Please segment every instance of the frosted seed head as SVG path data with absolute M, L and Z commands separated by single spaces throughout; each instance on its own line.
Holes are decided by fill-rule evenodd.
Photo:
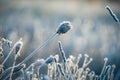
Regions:
M 93 58 L 90 58 L 90 61 L 93 61 Z
M 85 54 L 84 55 L 85 57 L 89 57 L 89 55 Z
M 56 33 L 59 34 L 63 34 L 69 31 L 72 27 L 71 23 L 68 21 L 63 21 L 63 22 L 59 24 L 61 25 L 59 25 L 57 30 Z
M 47 64 L 48 64 L 52 62 L 54 62 L 54 57 L 51 56 L 49 57 L 45 60 L 46 65 Z
M 27 71 L 26 74 L 30 74 L 30 71 Z
M 24 64 L 20 65 L 23 66 L 24 69 L 26 66 L 26 64 Z
M 83 56 L 80 54 L 77 56 L 81 58 Z
M 107 56 L 105 59 L 104 57 L 104 61 L 108 61 L 108 60 Z
M 16 41 L 15 48 L 15 53 L 20 56 L 20 52 L 23 46 L 23 43 L 21 38 L 17 43 Z
M 72 55 L 69 56 L 69 57 L 71 60 L 75 60 L 76 58 Z

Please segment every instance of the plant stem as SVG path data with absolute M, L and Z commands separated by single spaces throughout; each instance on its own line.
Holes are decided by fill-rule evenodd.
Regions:
M 42 42 L 44 43 L 37 47 L 39 48 L 36 49 L 27 57 L 19 64 L 21 64 L 25 63 L 27 61 L 32 57 L 42 48 L 46 46 L 49 42 L 50 41 L 58 35 L 55 33 L 53 35 L 48 38 L 45 42 Z

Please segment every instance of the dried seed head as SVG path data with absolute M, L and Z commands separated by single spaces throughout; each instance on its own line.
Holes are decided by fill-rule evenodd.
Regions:
M 15 53 L 20 56 L 20 52 L 23 46 L 23 43 L 21 38 L 17 43 L 16 41 L 15 48 Z
M 14 67 L 14 69 L 13 73 L 16 72 L 17 72 L 26 67 L 26 65 L 24 64 L 20 64 L 22 65 L 18 65 Z
M 59 34 L 63 34 L 69 31 L 72 27 L 71 23 L 68 21 L 63 21 L 63 22 L 59 24 L 61 25 L 59 25 L 57 30 L 56 33 Z
M 90 55 L 84 54 L 84 56 L 88 58 L 89 56 Z
M 53 56 L 48 57 L 45 61 L 46 64 L 48 64 L 52 62 L 54 62 L 54 60 L 55 60 Z

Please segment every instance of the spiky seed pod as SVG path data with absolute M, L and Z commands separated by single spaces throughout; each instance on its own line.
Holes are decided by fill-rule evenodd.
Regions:
M 67 60 L 66 59 L 65 53 L 63 49 L 61 41 L 58 41 L 59 49 L 59 50 L 61 54 L 61 56 L 64 62 L 66 63 Z
M 21 38 L 17 43 L 16 41 L 15 47 L 15 51 L 16 55 L 20 56 L 20 52 L 23 46 L 23 43 Z
M 71 23 L 68 21 L 63 21 L 63 22 L 59 24 L 61 25 L 59 25 L 57 30 L 56 33 L 59 34 L 63 34 L 69 31 L 72 27 Z

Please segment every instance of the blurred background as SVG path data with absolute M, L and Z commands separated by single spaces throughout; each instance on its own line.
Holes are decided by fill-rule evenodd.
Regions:
M 56 30 L 59 24 L 63 21 L 71 21 L 73 28 L 68 33 L 61 35 L 58 37 L 54 39 L 45 47 L 41 50 L 29 60 L 26 64 L 28 65 L 33 62 L 37 59 L 42 58 L 46 58 L 51 55 L 59 54 L 59 50 L 57 42 L 60 40 L 62 41 L 65 52 L 67 57 L 70 55 L 78 56 L 78 54 L 87 54 L 91 57 L 93 58 L 93 62 L 90 64 L 90 68 L 96 72 L 96 74 L 100 74 L 100 72 L 103 66 L 105 57 L 108 57 L 108 64 L 112 65 L 113 64 L 117 65 L 116 66 L 115 73 L 117 77 L 120 76 L 120 27 L 118 23 L 113 20 L 115 19 L 113 19 L 105 8 L 106 5 L 110 6 L 113 11 L 117 16 L 120 20 L 120 1 L 118 0 L 0 0 L 0 39 L 4 37 L 5 38 L 11 40 L 13 44 L 12 45 L 21 38 L 23 39 L 24 45 L 21 55 L 17 60 L 17 63 L 19 63 L 26 57 L 35 49 L 53 34 Z M 13 56 L 11 56 L 6 64 L 5 63 L 6 67 L 12 65 L 13 60 Z M 5 48 L 4 46 L 4 57 L 2 57 L 2 58 L 6 57 L 9 51 L 6 46 Z M 2 63 L 2 59 L 1 60 Z

